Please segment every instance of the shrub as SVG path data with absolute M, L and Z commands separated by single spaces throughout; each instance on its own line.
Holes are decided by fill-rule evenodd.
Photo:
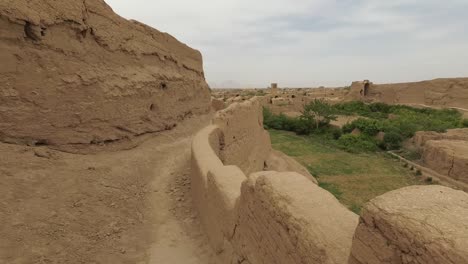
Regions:
M 397 129 L 401 132 L 404 137 L 412 137 L 416 131 L 430 131 L 443 132 L 448 129 L 460 127 L 468 127 L 467 121 L 463 121 L 461 113 L 453 109 L 442 109 L 418 108 L 402 105 L 389 105 L 382 103 L 374 103 L 368 104 L 358 101 L 356 102 L 350 102 L 340 103 L 333 106 L 337 112 L 343 115 L 351 115 L 355 114 L 384 122 L 384 124 Z M 397 118 L 390 120 L 383 120 L 388 118 L 388 114 L 393 114 L 397 116 Z
M 316 99 L 304 106 L 302 118 L 308 120 L 315 123 L 317 130 L 321 126 L 328 125 L 332 119 L 336 121 L 335 110 L 330 104 L 325 101 L 321 99 Z
M 329 133 L 332 135 L 333 139 L 337 140 L 338 139 L 342 136 L 342 130 L 339 128 L 335 127 L 331 127 L 329 130 Z
M 369 113 L 370 111 L 369 107 L 364 103 L 360 101 L 351 101 L 353 102 L 348 102 L 336 104 L 333 106 L 337 111 L 339 113 L 343 115 L 349 115 L 358 114 L 362 115 L 366 113 Z
M 352 123 L 348 123 L 344 125 L 343 124 L 342 131 L 344 133 L 351 133 L 354 129 L 355 128 L 353 124 Z
M 355 153 L 364 152 L 369 152 L 376 151 L 377 149 L 377 145 L 375 141 L 371 138 L 365 135 L 355 135 L 348 134 L 341 136 L 338 141 L 338 145 L 343 149 L 349 152 Z
M 353 130 L 357 128 L 363 133 L 370 136 L 374 136 L 379 132 L 383 130 L 383 124 L 381 121 L 374 119 L 369 119 L 359 118 L 351 123 L 349 126 L 345 125 L 346 127 L 346 131 Z
M 468 119 L 464 119 L 462 122 L 462 126 L 466 128 L 468 128 Z
M 372 112 L 376 112 L 387 113 L 387 114 L 391 112 L 392 107 L 390 105 L 383 103 L 371 103 L 373 104 L 369 104 L 369 108 Z
M 383 140 L 383 144 L 385 148 L 385 149 L 390 150 L 398 149 L 400 148 L 403 141 L 403 136 L 401 136 L 401 134 L 391 131 L 386 133 L 385 134 Z
M 314 124 L 308 120 L 301 118 L 295 118 L 289 117 L 283 114 L 276 115 L 271 112 L 268 108 L 263 108 L 264 124 L 265 129 L 272 129 L 290 131 L 295 132 L 301 135 L 307 135 L 311 133 L 314 129 Z
M 300 135 L 308 135 L 313 132 L 315 128 L 314 129 L 313 123 L 306 119 L 300 118 L 296 118 L 294 130 L 293 131 Z
M 264 124 L 268 123 L 273 116 L 273 114 L 269 108 L 265 107 L 263 107 L 263 114 Z
M 292 122 L 288 117 L 283 114 L 277 115 L 273 114 L 269 109 L 264 107 L 263 109 L 264 123 L 264 127 L 269 128 L 280 130 L 290 130 L 292 126 Z
M 463 127 L 468 127 L 468 119 L 463 119 L 461 113 L 452 109 L 444 109 L 418 108 L 402 105 L 389 105 L 382 103 L 374 103 L 368 104 L 358 101 L 341 103 L 332 105 L 322 100 L 315 100 L 304 107 L 303 115 L 298 118 L 294 118 L 288 117 L 282 114 L 278 115 L 273 114 L 268 108 L 264 108 L 264 127 L 274 129 L 292 131 L 298 134 L 304 135 L 308 135 L 312 133 L 326 135 L 328 139 L 338 139 L 340 146 L 346 150 L 359 152 L 365 149 L 369 150 L 377 146 L 383 149 L 399 149 L 405 139 L 410 138 L 418 131 L 429 131 L 444 132 L 448 129 Z M 360 118 L 343 126 L 342 130 L 329 127 L 329 122 L 337 117 L 334 114 L 351 115 L 357 114 L 368 118 Z M 343 133 L 348 134 L 357 128 L 362 132 L 362 137 L 359 136 L 355 138 L 341 135 Z M 372 138 L 381 131 L 386 133 L 383 141 L 378 143 Z M 388 114 L 393 114 L 396 118 L 388 119 Z
M 313 132 L 314 134 L 321 135 L 326 137 L 326 139 L 337 140 L 343 135 L 342 131 L 340 128 L 332 126 L 324 126 L 317 129 L 316 128 Z

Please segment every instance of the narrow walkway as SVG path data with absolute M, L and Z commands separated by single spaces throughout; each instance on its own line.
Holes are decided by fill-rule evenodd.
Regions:
M 108 151 L 87 155 L 78 155 L 52 150 L 46 147 L 30 147 L 0 143 L 0 176 L 2 180 L 0 187 L 0 223 L 0 263 L 62 263 L 79 264 L 83 263 L 190 264 L 213 264 L 218 263 L 205 235 L 192 208 L 190 190 L 190 148 L 192 135 L 209 123 L 210 117 L 195 117 L 180 124 L 175 129 L 156 135 L 130 150 Z
M 150 260 L 150 264 L 173 263 L 196 264 L 216 264 L 215 257 L 199 224 L 196 214 L 192 209 L 192 205 L 190 189 L 190 138 L 185 138 L 171 145 L 163 151 L 166 156 L 165 160 L 154 168 L 154 181 L 151 183 L 155 191 L 151 198 L 151 207 L 155 213 L 155 218 L 153 219 L 154 243 L 151 248 Z

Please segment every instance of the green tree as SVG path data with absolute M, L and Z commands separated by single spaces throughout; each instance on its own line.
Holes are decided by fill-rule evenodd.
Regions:
M 315 100 L 305 105 L 302 114 L 301 118 L 315 123 L 317 130 L 321 124 L 325 125 L 329 124 L 331 120 L 335 120 L 338 118 L 335 114 L 335 109 L 328 103 L 322 99 L 313 99 Z

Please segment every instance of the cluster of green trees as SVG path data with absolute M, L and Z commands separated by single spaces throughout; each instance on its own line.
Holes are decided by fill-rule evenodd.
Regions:
M 468 127 L 468 120 L 463 118 L 458 111 L 450 109 L 443 109 L 417 108 L 401 105 L 390 105 L 382 103 L 366 104 L 362 102 L 348 102 L 332 105 L 322 100 L 317 99 L 304 106 L 301 116 L 296 118 L 283 115 L 275 115 L 268 109 L 264 107 L 264 123 L 266 128 L 281 130 L 293 131 L 301 135 L 308 135 L 313 134 L 323 136 L 327 139 L 336 141 L 333 143 L 350 152 L 376 151 L 380 149 L 388 150 L 393 149 L 399 149 L 404 140 L 412 137 L 418 131 L 430 131 L 443 132 L 451 128 Z M 330 125 L 331 120 L 336 120 L 337 115 L 356 115 L 361 117 L 352 122 L 347 124 L 341 129 Z M 380 131 L 384 133 L 383 138 L 376 138 Z M 357 129 L 360 133 L 355 134 L 350 133 Z

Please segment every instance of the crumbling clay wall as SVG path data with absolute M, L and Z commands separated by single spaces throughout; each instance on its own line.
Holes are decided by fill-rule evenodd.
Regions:
M 103 0 L 63 1 L 46 0 L 42 1 L 15 0 L 11 1 L 0 1 L 0 141 L 30 144 L 65 145 L 99 144 L 118 141 L 173 128 L 180 120 L 192 115 L 205 113 L 210 110 L 210 92 L 204 78 L 201 54 L 170 36 L 135 21 L 129 21 L 115 14 Z
M 201 221 L 215 251 L 228 263 L 345 263 L 349 256 L 353 232 L 359 218 L 338 202 L 334 196 L 319 187 L 306 176 L 293 172 L 261 172 L 248 174 L 243 171 L 261 171 L 269 153 L 263 154 L 271 147 L 269 141 L 264 142 L 267 148 L 260 150 L 252 149 L 250 144 L 259 144 L 258 137 L 263 137 L 261 120 L 258 115 L 246 116 L 246 114 L 261 110 L 255 99 L 239 104 L 234 104 L 215 117 L 213 124 L 198 132 L 192 142 L 192 187 L 194 207 L 198 210 Z M 230 165 L 223 163 L 221 157 L 230 156 L 230 151 L 226 152 L 226 147 L 229 143 L 237 146 L 229 151 L 240 150 L 245 157 L 234 155 Z M 237 129 L 231 125 L 241 121 L 238 116 L 247 118 L 247 123 L 243 124 Z M 247 126 L 259 126 L 258 131 L 250 131 Z M 248 149 L 259 156 L 253 158 L 251 153 L 246 152 L 242 148 Z M 256 166 L 250 166 L 245 160 L 251 161 Z M 245 167 L 241 170 L 236 161 Z M 233 139 L 243 139 L 240 143 Z
M 350 91 L 346 98 L 348 100 L 357 100 L 374 101 L 392 104 L 416 104 L 440 107 L 451 107 L 468 109 L 468 78 L 447 78 L 445 79 L 438 79 L 426 81 L 406 83 L 384 84 L 369 84 L 367 93 L 364 95 L 364 82 L 354 82 Z
M 263 129 L 263 115 L 262 108 L 258 99 L 255 98 L 241 103 L 234 103 L 224 110 L 217 112 L 212 122 L 222 130 L 220 157 L 224 165 L 236 165 L 247 175 L 253 172 L 263 170 L 271 150 L 271 144 L 268 132 Z
M 424 147 L 425 143 L 430 140 L 460 140 L 467 141 L 468 143 L 468 128 L 462 128 L 458 129 L 450 129 L 448 130 L 444 133 L 440 133 L 432 131 L 420 131 L 416 132 L 414 137 L 412 138 L 412 142 L 414 143 L 416 147 Z
M 416 132 L 415 136 L 412 138 L 412 142 L 417 149 L 422 153 L 422 161 L 425 166 L 441 174 L 449 177 L 457 181 L 468 183 L 468 128 L 462 128 L 460 129 L 452 129 L 448 130 L 444 133 L 440 133 L 429 131 L 422 131 Z
M 201 221 L 214 249 L 226 263 L 278 263 L 340 263 L 363 264 L 406 263 L 468 263 L 468 228 L 465 222 L 468 217 L 468 194 L 441 186 L 413 186 L 390 192 L 374 199 L 364 207 L 361 219 L 338 202 L 334 196 L 322 189 L 308 176 L 293 172 L 261 171 L 247 174 L 235 164 L 225 165 L 220 158 L 224 147 L 227 129 L 233 129 L 228 135 L 237 136 L 235 128 L 213 124 L 200 131 L 195 137 L 192 144 L 192 187 L 194 207 L 198 210 Z M 224 115 L 217 116 L 218 123 L 224 125 L 229 122 L 219 122 L 221 116 L 237 121 L 236 114 L 244 115 L 248 108 L 258 108 L 254 101 L 233 105 Z M 288 163 L 273 164 L 282 156 L 271 152 L 266 164 L 266 169 L 283 169 L 289 167 Z M 242 134 L 246 137 L 260 134 Z M 242 128 L 238 133 L 244 133 Z
M 422 157 L 425 165 L 430 168 L 444 175 L 446 175 L 458 181 L 468 183 L 468 141 L 458 140 L 428 140 L 425 144 Z
M 220 137 L 221 131 L 217 126 L 211 125 L 200 131 L 194 138 L 192 144 L 191 185 L 193 200 L 193 205 L 198 212 L 205 231 L 209 238 L 212 246 L 216 252 L 223 254 L 225 259 L 229 259 L 234 258 L 233 252 L 230 241 L 233 235 L 236 220 L 237 210 L 237 202 L 240 195 L 240 187 L 242 183 L 246 178 L 245 174 L 236 166 L 225 166 L 218 157 Z
M 222 99 L 218 99 L 213 97 L 211 99 L 211 104 L 212 108 L 214 111 L 218 111 L 222 110 L 226 108 L 226 104 Z
M 248 180 L 243 182 L 238 211 L 238 221 L 233 240 L 236 252 L 251 263 L 346 263 L 350 250 L 352 237 L 358 221 L 357 216 L 339 203 L 333 195 L 298 174 L 289 172 L 260 172 L 250 175 Z
M 349 264 L 407 263 L 422 264 L 451 264 L 468 263 L 468 226 L 465 222 L 468 218 L 468 193 L 440 186 L 413 186 L 390 192 L 371 200 L 363 209 L 358 227 L 354 236 L 351 255 Z

